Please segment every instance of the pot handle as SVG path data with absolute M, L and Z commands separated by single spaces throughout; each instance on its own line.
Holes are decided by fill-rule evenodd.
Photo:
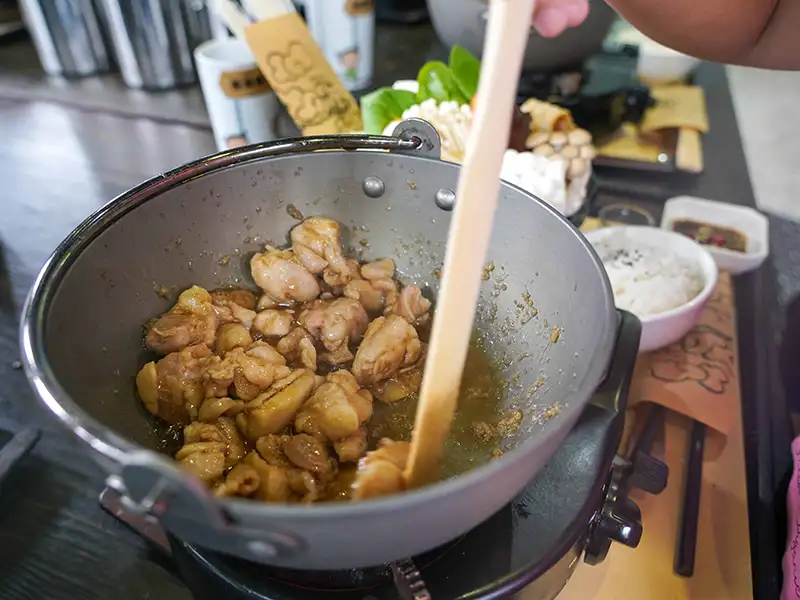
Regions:
M 364 134 L 346 134 L 314 136 L 284 139 L 246 146 L 215 155 L 215 159 L 219 161 L 225 166 L 229 163 L 233 164 L 242 160 L 255 159 L 271 156 L 329 150 L 376 150 L 417 156 L 437 160 L 441 159 L 441 139 L 435 128 L 425 120 L 417 118 L 409 118 L 398 123 L 390 136 L 383 136 Z
M 169 532 L 183 541 L 252 560 L 283 558 L 304 552 L 306 541 L 289 532 L 250 529 L 233 521 L 223 507 L 204 485 L 183 473 L 174 462 L 150 450 L 140 450 L 128 455 L 120 473 L 109 476 L 105 482 L 115 496 L 115 503 L 131 522 L 132 517 L 148 527 L 159 525 L 158 530 L 151 530 L 161 545 L 164 541 L 162 533 Z

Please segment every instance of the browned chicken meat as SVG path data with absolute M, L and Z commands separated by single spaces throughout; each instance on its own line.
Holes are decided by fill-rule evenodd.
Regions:
M 220 478 L 226 468 L 233 467 L 244 457 L 244 444 L 238 431 L 231 420 L 221 417 L 215 424 L 205 423 L 192 423 L 184 428 L 184 444 L 175 457 L 179 464 L 203 481 L 212 482 Z
M 327 267 L 336 272 L 346 269 L 345 260 L 339 239 L 340 233 L 340 226 L 336 221 L 321 217 L 310 217 L 293 228 L 290 235 L 294 252 L 306 269 L 313 274 L 321 274 Z
M 330 373 L 323 384 L 319 386 L 308 401 L 299 412 L 295 421 L 295 430 L 335 442 L 356 433 L 359 429 L 372 415 L 372 398 L 369 392 L 361 388 L 352 374 L 343 370 Z
M 317 367 L 317 352 L 311 336 L 306 330 L 301 327 L 297 327 L 279 341 L 276 346 L 277 349 L 291 365 L 315 371 Z
M 333 300 L 316 300 L 299 313 L 298 321 L 321 345 L 324 351 L 318 354 L 318 358 L 324 362 L 335 365 L 343 364 L 352 360 L 353 355 L 349 347 L 360 339 L 367 327 L 368 317 L 363 306 L 358 301 L 348 298 L 340 298 Z
M 233 290 L 223 289 L 210 292 L 214 309 L 218 319 L 218 323 L 238 323 L 249 329 L 252 325 L 256 315 L 254 310 L 256 306 L 256 296 L 251 292 L 244 290 Z
M 265 253 L 255 253 L 250 262 L 252 276 L 255 282 L 268 296 L 279 304 L 291 304 L 297 302 L 307 302 L 315 299 L 320 293 L 320 287 L 317 278 L 305 268 L 292 250 L 278 250 L 267 246 Z
M 369 388 L 375 398 L 385 403 L 390 404 L 405 399 L 410 395 L 419 391 L 421 383 L 425 357 L 423 353 L 414 365 L 400 369 L 389 378 L 381 381 L 373 385 Z
M 414 285 L 401 288 L 395 278 L 395 263 L 387 258 L 363 264 L 343 256 L 339 223 L 323 217 L 311 217 L 291 230 L 291 249 L 266 248 L 250 259 L 252 279 L 263 293 L 225 288 L 209 291 L 195 285 L 182 293 L 174 306 L 147 326 L 145 346 L 164 357 L 144 364 L 135 379 L 138 392 L 147 410 L 169 423 L 183 427 L 183 445 L 174 457 L 181 467 L 206 483 L 214 495 L 277 502 L 306 502 L 368 498 L 402 490 L 408 443 L 382 439 L 375 450 L 371 427 L 373 396 L 385 403 L 399 402 L 419 389 L 425 355 L 416 328 L 430 321 L 430 303 Z
M 419 360 L 421 353 L 421 343 L 413 326 L 397 315 L 377 318 L 368 326 L 354 359 L 352 371 L 359 383 L 368 386 L 390 378 L 402 368 L 412 366 Z
M 257 314 L 253 322 L 252 326 L 257 332 L 266 337 L 283 337 L 291 332 L 295 318 L 295 312 L 292 310 L 287 310 L 265 309 Z
M 193 286 L 180 294 L 177 302 L 169 311 L 152 322 L 147 329 L 145 344 L 148 349 L 163 355 L 180 350 L 188 346 L 196 344 L 204 344 L 212 347 L 214 343 L 217 324 L 217 318 L 210 294 L 205 290 L 197 286 Z
M 204 374 L 204 382 L 207 396 L 224 397 L 230 395 L 232 385 L 237 397 L 244 400 L 252 400 L 268 388 L 276 381 L 289 375 L 292 370 L 285 365 L 285 358 L 276 350 L 265 342 L 254 342 L 248 348 L 236 347 L 226 353 L 223 358 L 215 357 L 210 359 Z
M 368 453 L 359 463 L 355 479 L 352 485 L 352 499 L 366 499 L 399 492 L 405 490 L 405 479 L 403 475 L 407 463 L 410 447 L 409 442 L 397 442 L 384 438 L 379 441 L 377 449 Z
M 394 262 L 389 259 L 385 259 L 366 264 L 360 267 L 360 277 L 352 279 L 343 289 L 343 296 L 360 301 L 368 313 L 377 314 L 383 311 L 384 307 L 395 303 L 397 296 L 397 286 L 393 279 L 394 271 Z
M 395 302 L 387 306 L 385 314 L 400 316 L 411 324 L 417 326 L 424 326 L 429 322 L 430 318 L 429 311 L 432 303 L 424 297 L 420 289 L 412 284 L 404 287 L 397 297 Z
M 316 385 L 315 375 L 312 371 L 297 369 L 288 376 L 276 382 L 265 392 L 248 403 L 247 410 L 239 413 L 236 418 L 236 422 L 242 432 L 247 439 L 253 441 L 265 435 L 281 432 L 292 423 L 300 409 L 313 393 Z
M 194 345 L 168 355 L 157 362 L 148 362 L 138 373 L 136 379 L 137 390 L 147 410 L 152 414 L 159 417 L 172 424 L 188 423 L 197 416 L 197 411 L 205 397 L 204 387 L 202 381 L 204 370 L 212 355 L 208 347 L 204 345 Z

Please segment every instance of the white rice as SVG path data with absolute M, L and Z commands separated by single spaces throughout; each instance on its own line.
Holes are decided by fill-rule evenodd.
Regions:
M 698 295 L 704 287 L 704 279 L 701 268 L 667 248 L 655 247 L 626 248 L 617 243 L 604 240 L 593 244 L 607 271 L 613 290 L 616 307 L 631 312 L 640 317 L 658 314 L 686 304 Z

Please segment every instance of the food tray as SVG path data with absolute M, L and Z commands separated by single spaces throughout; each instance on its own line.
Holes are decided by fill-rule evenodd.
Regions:
M 769 254 L 769 223 L 765 216 L 752 208 L 733 205 L 721 202 L 687 196 L 680 196 L 666 200 L 661 223 L 661 229 L 672 230 L 674 221 L 681 219 L 687 219 L 736 230 L 742 233 L 747 239 L 746 253 L 742 253 L 711 245 L 704 246 L 712 255 L 719 268 L 734 274 L 750 271 L 760 266 Z

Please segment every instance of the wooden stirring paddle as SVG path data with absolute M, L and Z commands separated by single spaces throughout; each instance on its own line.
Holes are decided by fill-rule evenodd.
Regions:
M 524 51 L 529 35 L 535 0 L 490 0 L 489 17 L 478 91 L 478 101 L 457 188 L 457 200 L 449 231 L 443 272 L 413 431 L 409 458 L 404 475 L 409 489 L 433 482 L 438 476 L 445 443 L 454 416 L 477 304 L 484 265 L 492 231 L 493 219 L 498 200 L 502 159 L 507 147 L 518 80 Z

